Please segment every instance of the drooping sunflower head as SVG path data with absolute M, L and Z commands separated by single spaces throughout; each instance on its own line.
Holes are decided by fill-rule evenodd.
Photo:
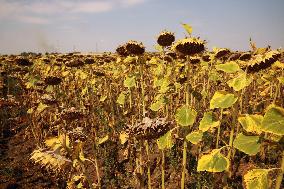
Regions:
M 41 99 L 42 103 L 49 105 L 53 105 L 57 103 L 58 102 L 53 95 L 49 94 L 43 94 L 43 96 L 41 96 Z
M 198 38 L 193 38 L 193 37 L 191 38 L 187 38 L 179 40 L 175 43 L 172 46 L 172 50 L 178 53 L 185 55 L 193 55 L 199 53 L 200 53 L 205 50 L 205 46 L 203 45 L 206 43 Z
M 68 67 L 79 67 L 84 65 L 84 63 L 81 59 L 77 58 L 76 58 L 74 59 L 73 59 L 69 61 L 65 62 L 65 65 Z
M 170 130 L 173 123 L 169 121 L 165 121 L 167 120 L 164 118 L 159 118 L 151 119 L 147 117 L 143 119 L 142 122 L 138 123 L 137 124 L 132 126 L 127 126 L 129 127 L 127 131 L 127 132 L 130 137 L 134 137 L 137 139 L 147 140 L 156 139 L 160 137 Z
M 263 70 L 269 67 L 280 58 L 281 55 L 280 52 L 279 52 L 275 50 L 270 50 L 272 51 L 265 52 L 261 54 L 258 54 L 252 57 L 251 60 L 245 67 L 247 69 L 248 73 L 259 72 L 257 71 Z
M 15 61 L 17 65 L 22 66 L 29 66 L 33 65 L 33 62 L 30 61 L 26 58 L 17 58 Z
M 64 109 L 61 113 L 61 115 L 60 113 L 62 119 L 71 122 L 69 121 L 79 120 L 83 118 L 84 118 L 84 116 L 83 112 L 82 112 L 74 107 L 70 107 L 72 108 Z
M 129 41 L 125 44 L 125 49 L 126 47 L 127 53 L 128 53 L 132 55 L 141 55 L 145 52 L 145 48 L 143 44 L 140 41 L 140 43 L 136 41 L 131 40 Z
M 59 77 L 55 76 L 47 76 L 44 80 L 44 82 L 48 85 L 59 85 L 62 81 L 63 80 Z
M 242 53 L 239 58 L 239 59 L 243 61 L 247 61 L 251 59 L 252 55 L 250 52 L 244 52 L 246 53 Z
M 175 38 L 174 33 L 168 31 L 164 31 L 160 33 L 158 37 L 157 42 L 160 46 L 164 47 L 171 46 L 172 44 L 175 40 Z
M 216 48 L 213 50 L 215 53 L 215 58 L 219 58 L 218 59 L 222 58 L 227 55 L 229 55 L 231 51 L 229 49 L 225 48 Z
M 229 61 L 234 61 L 238 60 L 241 55 L 241 53 L 237 52 L 235 52 L 231 54 L 228 58 Z
M 210 55 L 209 54 L 205 54 L 202 56 L 202 60 L 205 62 L 209 62 L 211 59 Z
M 128 56 L 128 51 L 127 53 L 126 45 L 119 45 L 116 49 L 116 53 L 120 56 L 124 57 Z
M 190 57 L 190 63 L 193 64 L 197 64 L 201 62 L 199 61 L 201 61 L 199 57 Z

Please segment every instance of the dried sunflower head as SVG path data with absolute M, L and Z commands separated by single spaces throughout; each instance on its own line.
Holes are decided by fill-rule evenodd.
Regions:
M 85 64 L 94 64 L 95 62 L 96 61 L 92 58 L 86 58 L 85 60 Z
M 192 64 L 196 64 L 200 63 L 200 59 L 197 57 L 190 57 L 190 63 Z
M 27 59 L 25 58 L 18 58 L 15 60 L 17 65 L 22 66 L 29 66 L 33 65 L 33 63 Z
M 174 33 L 168 31 L 164 31 L 160 33 L 158 37 L 157 42 L 160 46 L 164 47 L 171 46 L 172 44 L 175 40 L 175 38 Z
M 53 105 L 57 103 L 58 102 L 53 96 L 48 94 L 44 94 L 41 98 L 41 101 L 45 104 L 49 105 Z
M 252 56 L 250 52 L 246 52 L 242 54 L 241 54 L 239 58 L 240 60 L 245 61 L 246 61 L 250 60 Z
M 215 53 L 215 58 L 221 58 L 227 55 L 231 52 L 229 49 L 225 48 L 216 48 L 218 49 L 214 49 Z
M 79 59 L 76 58 L 76 59 L 66 62 L 65 63 L 66 66 L 69 67 L 79 67 L 84 65 L 84 62 Z
M 166 118 L 159 118 L 151 119 L 147 117 L 146 117 L 139 123 L 133 126 L 129 126 L 127 132 L 130 137 L 134 137 L 137 139 L 143 139 L 145 140 L 156 139 L 160 137 L 166 133 L 171 129 L 172 122 L 166 121 Z
M 64 120 L 68 121 L 72 121 L 81 119 L 85 116 L 84 115 L 81 111 L 75 109 L 77 108 L 74 107 L 72 107 L 68 109 L 64 109 L 61 114 L 61 118 Z
M 202 60 L 206 62 L 209 62 L 211 59 L 209 54 L 206 54 L 202 56 Z
M 44 81 L 47 85 L 59 85 L 62 81 L 62 79 L 58 77 L 54 76 L 47 76 Z
M 87 135 L 85 134 L 86 132 L 83 127 L 77 127 L 75 128 L 71 129 L 73 130 L 68 131 L 68 136 L 70 136 L 71 140 L 74 141 L 80 141 L 85 142 L 87 139 Z
M 238 58 L 242 55 L 240 53 L 236 52 L 234 53 L 233 53 L 229 56 L 228 60 L 230 61 L 234 61 L 238 59 L 240 59 Z
M 185 55 L 193 55 L 199 53 L 200 53 L 205 50 L 205 45 L 204 47 L 205 42 L 197 38 L 186 38 L 184 39 L 178 40 L 177 42 L 172 45 L 172 50 L 178 53 Z
M 257 72 L 261 70 L 265 69 L 269 67 L 275 62 L 279 59 L 280 55 L 281 54 L 277 51 L 273 50 L 260 54 L 258 54 L 252 57 L 250 62 L 246 66 L 248 73 Z
M 137 41 L 132 41 L 132 40 L 128 42 L 127 42 L 125 46 L 126 49 L 129 54 L 134 55 L 141 55 L 145 52 L 145 48 L 142 43 L 138 43 Z
M 11 107 L 18 106 L 20 103 L 17 101 L 16 100 L 14 96 L 10 95 L 9 94 L 7 99 L 1 98 L 0 99 L 0 105 L 1 109 L 3 107 Z
M 177 57 L 176 53 L 174 52 L 166 52 L 165 54 L 166 56 L 170 56 L 171 58 L 176 59 Z
M 163 57 L 163 60 L 167 62 L 173 62 L 173 58 L 170 56 L 167 55 Z
M 126 45 L 119 45 L 116 49 L 117 54 L 120 56 L 124 57 L 128 56 L 128 51 L 127 53 Z

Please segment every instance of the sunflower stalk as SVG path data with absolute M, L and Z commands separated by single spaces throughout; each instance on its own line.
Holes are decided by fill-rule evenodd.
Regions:
M 280 171 L 279 175 L 278 175 L 276 180 L 275 189 L 280 189 L 281 188 L 281 184 L 283 179 L 284 169 L 284 151 L 282 151 L 282 155 L 281 164 Z

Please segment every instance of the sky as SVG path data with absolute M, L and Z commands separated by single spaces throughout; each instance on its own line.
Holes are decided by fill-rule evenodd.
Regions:
M 265 47 L 270 44 L 272 48 L 279 48 L 284 46 L 284 0 L 0 0 L 0 54 L 17 54 L 23 52 L 70 52 L 74 51 L 91 52 L 115 51 L 117 46 L 131 40 L 141 41 L 146 47 L 146 51 L 153 51 L 157 36 L 162 30 L 166 30 L 174 32 L 177 40 L 185 36 L 185 32 L 180 23 L 185 23 L 190 24 L 193 28 L 193 36 L 206 40 L 208 42 L 206 46 L 209 50 L 213 47 L 217 47 L 228 48 L 232 50 L 249 50 L 249 38 L 252 38 L 258 47 Z

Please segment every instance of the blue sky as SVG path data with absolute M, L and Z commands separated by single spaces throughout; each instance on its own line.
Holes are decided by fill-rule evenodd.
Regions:
M 164 28 L 176 33 L 176 38 L 181 38 L 185 35 L 180 23 L 187 23 L 193 26 L 193 35 L 198 36 L 208 41 L 207 47 L 210 49 L 214 46 L 219 47 L 225 47 L 235 50 L 249 50 L 249 37 L 251 37 L 259 47 L 270 45 L 274 48 L 284 47 L 284 0 L 92 0 L 0 0 L 0 53 L 4 54 L 9 53 L 19 53 L 25 51 L 41 52 L 50 51 L 69 52 L 74 50 L 85 52 L 96 51 L 96 45 L 99 51 L 114 51 L 118 45 L 129 40 L 137 40 L 142 42 L 146 45 L 146 50 L 151 51 L 156 43 L 156 37 Z

